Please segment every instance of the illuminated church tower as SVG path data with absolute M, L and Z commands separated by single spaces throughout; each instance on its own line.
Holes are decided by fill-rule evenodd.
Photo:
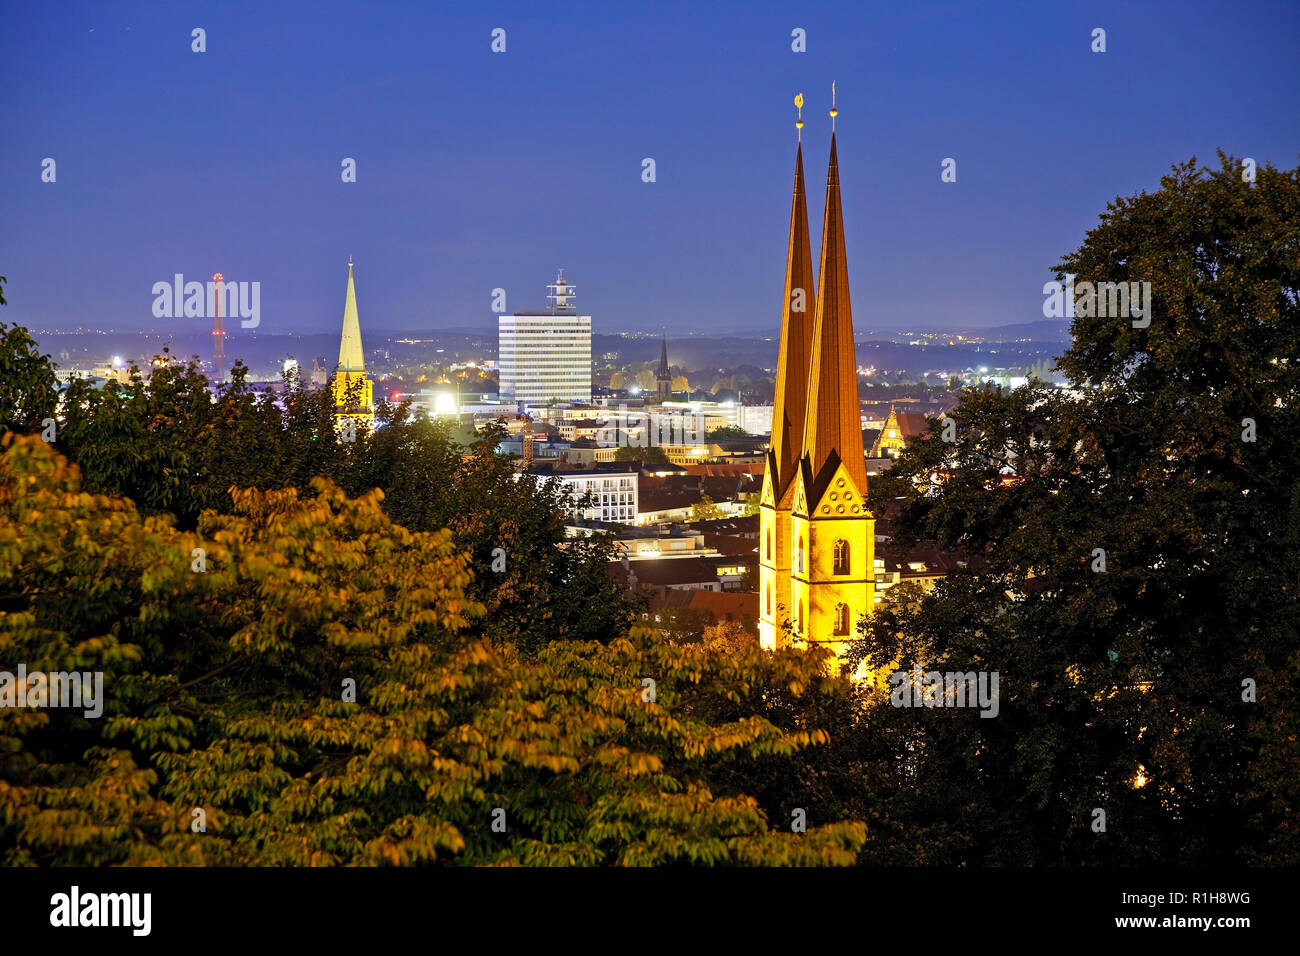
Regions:
M 857 619 L 874 611 L 874 517 L 866 508 L 867 481 L 862 440 L 855 351 L 843 228 L 834 122 L 837 112 L 833 101 L 831 142 L 802 456 L 795 483 L 791 525 L 794 554 L 791 591 L 797 640 L 828 645 L 839 659 L 847 649 L 848 642 L 855 639 Z
M 369 427 L 373 425 L 374 412 L 373 403 L 373 383 L 365 374 L 364 357 L 361 339 L 355 293 L 352 262 L 349 258 L 349 272 L 346 292 L 344 316 L 339 358 L 332 386 L 335 402 L 336 428 L 341 429 L 345 420 L 352 419 Z M 349 397 L 350 386 L 353 392 Z
M 815 313 L 811 332 L 801 453 L 790 490 L 790 616 L 793 642 L 828 646 L 839 661 L 855 638 L 858 619 L 874 611 L 874 517 L 866 508 L 867 481 L 862 440 L 855 351 L 844 239 L 834 122 L 837 112 L 832 101 L 832 132 Z M 788 362 L 796 360 L 784 340 L 782 358 Z M 778 630 L 774 635 L 778 646 L 784 635 Z
M 791 510 L 794 493 L 794 480 L 802 451 L 812 338 L 812 309 L 816 306 L 801 148 L 801 94 L 794 100 L 800 111 L 796 125 L 800 133 L 797 153 L 787 256 L 786 278 L 771 440 L 761 497 L 759 570 L 760 586 L 760 643 L 771 650 L 783 643 L 782 624 L 794 618 L 791 608 Z

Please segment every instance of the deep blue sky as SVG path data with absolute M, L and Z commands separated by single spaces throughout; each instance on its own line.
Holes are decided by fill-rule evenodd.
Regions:
M 1076 247 L 1111 197 L 1155 189 L 1171 163 L 1193 156 L 1215 162 L 1215 148 L 1294 168 L 1300 148 L 1300 8 L 1295 2 L 1030 3 L 850 2 L 836 3 L 388 3 L 320 1 L 309 3 L 120 4 L 7 2 L 0 10 L 0 273 L 10 278 L 0 319 L 42 327 L 156 328 L 150 286 L 177 273 L 261 281 L 262 332 L 329 331 L 340 326 L 348 255 L 355 257 L 361 320 L 365 328 L 495 327 L 490 290 L 505 287 L 510 311 L 539 305 L 557 266 L 564 266 L 598 332 L 666 327 L 670 333 L 772 329 L 779 321 L 794 144 L 792 95 L 805 93 L 805 146 L 815 250 L 822 212 L 832 79 L 839 87 L 839 149 L 856 328 L 916 325 L 982 326 L 1041 319 L 1042 285 L 1060 254 Z M 342 157 L 358 160 L 358 183 L 340 182 Z M 491 29 L 507 29 L 507 53 L 489 52 Z M 942 158 L 957 158 L 957 183 L 940 182 Z M 40 182 L 40 161 L 56 158 L 58 183 Z M 190 52 L 190 30 L 207 29 L 207 53 Z M 1107 29 L 1107 53 L 1090 52 L 1092 28 Z M 656 158 L 658 182 L 641 182 L 641 159 Z M 806 29 L 808 53 L 790 51 L 792 28 Z

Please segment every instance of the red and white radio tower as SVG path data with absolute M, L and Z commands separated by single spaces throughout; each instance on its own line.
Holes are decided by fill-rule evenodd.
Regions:
M 223 327 L 222 307 L 224 278 L 221 272 L 213 275 L 213 281 L 218 284 L 214 287 L 214 326 L 212 334 L 214 338 L 214 361 L 216 368 L 216 382 L 220 385 L 224 380 L 224 341 L 225 333 Z

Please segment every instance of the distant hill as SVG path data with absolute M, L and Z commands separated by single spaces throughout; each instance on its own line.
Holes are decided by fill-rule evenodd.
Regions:
M 1066 320 L 1045 319 L 1026 323 L 1011 324 L 983 329 L 965 329 L 955 328 L 943 330 L 969 334 L 977 334 L 988 340 L 1006 341 L 1027 340 L 1038 342 L 1067 342 L 1071 341 L 1070 330 L 1070 322 Z
M 1070 343 L 1070 322 L 1066 320 L 1043 319 L 1024 323 L 1009 324 L 992 327 L 969 327 L 948 323 L 932 323 L 920 321 L 901 327 L 880 327 L 861 321 L 855 321 L 855 335 L 859 343 L 881 341 L 900 340 L 924 332 L 960 334 L 980 337 L 989 342 L 1033 341 L 1047 344 Z M 729 333 L 728 338 L 751 341 L 767 338 L 779 339 L 779 328 L 774 326 L 745 333 Z M 670 334 L 670 344 L 674 340 Z

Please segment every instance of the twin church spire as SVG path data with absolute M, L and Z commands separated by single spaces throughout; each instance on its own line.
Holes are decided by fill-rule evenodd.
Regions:
M 834 122 L 838 111 L 832 103 L 832 130 L 820 254 L 815 281 L 810 245 L 802 155 L 802 98 L 800 94 L 796 159 L 772 435 L 760 514 L 760 642 L 770 649 L 789 643 L 828 646 L 834 662 L 845 654 L 860 619 L 874 607 L 874 519 L 866 506 L 867 479 L 860 421 L 856 363 Z
M 829 472 L 842 462 L 859 489 L 866 491 L 866 477 L 858 395 L 857 372 L 835 136 L 832 132 L 822 236 L 817 299 L 808 390 L 804 447 L 814 485 L 829 479 Z
M 860 421 L 855 350 L 845 247 L 836 140 L 832 132 L 818 275 L 814 282 L 805 191 L 801 138 L 802 95 L 798 97 L 800 142 L 797 148 L 782 322 L 769 467 L 773 472 L 776 498 L 785 496 L 803 459 L 811 470 L 810 483 L 829 476 L 823 473 L 843 462 L 857 486 L 865 491 L 866 479 Z M 839 112 L 832 106 L 832 120 Z
M 787 255 L 785 290 L 768 470 L 774 474 L 775 495 L 778 499 L 785 495 L 792 482 L 803 451 L 809 368 L 812 352 L 816 299 L 805 194 L 801 143 L 797 149 L 794 187 Z

